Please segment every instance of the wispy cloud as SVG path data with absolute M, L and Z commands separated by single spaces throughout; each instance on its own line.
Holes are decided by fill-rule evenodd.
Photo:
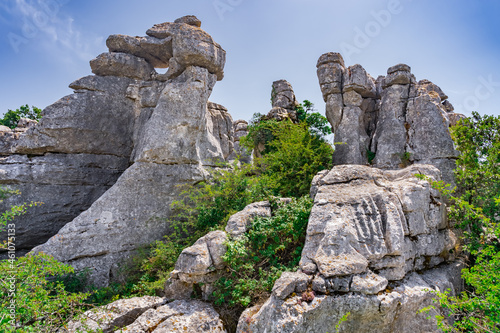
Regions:
M 34 48 L 55 57 L 64 62 L 70 62 L 75 59 L 80 60 L 87 60 L 95 55 L 95 51 L 102 47 L 102 40 L 97 36 L 92 36 L 86 33 L 82 33 L 75 23 L 74 19 L 64 10 L 64 6 L 69 0 L 8 0 L 0 5 L 4 13 L 6 13 L 10 19 L 12 31 L 8 33 L 10 43 L 14 52 L 30 51 Z

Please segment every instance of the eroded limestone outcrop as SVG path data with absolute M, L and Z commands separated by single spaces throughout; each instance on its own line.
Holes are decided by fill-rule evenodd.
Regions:
M 326 105 L 326 115 L 334 130 L 336 147 L 333 159 L 335 165 L 348 164 L 356 164 L 365 165 L 370 163 L 379 168 L 386 169 L 396 169 L 412 164 L 432 164 L 440 169 L 446 182 L 453 183 L 453 171 L 457 154 L 453 146 L 453 142 L 449 134 L 448 127 L 456 123 L 463 115 L 453 113 L 453 107 L 443 92 L 438 86 L 427 80 L 417 82 L 408 65 L 398 64 L 388 69 L 386 77 L 380 76 L 376 80 L 367 73 L 361 65 L 346 67 L 341 55 L 337 53 L 326 53 L 319 58 L 317 65 L 317 74 Z
M 165 220 L 171 214 L 170 203 L 177 198 L 181 184 L 194 184 L 204 179 L 207 174 L 205 167 L 213 167 L 230 156 L 233 149 L 233 126 L 231 118 L 224 107 L 207 101 L 217 80 L 222 79 L 225 52 L 200 26 L 194 17 L 186 17 L 175 22 L 156 25 L 147 32 L 150 37 L 111 36 L 107 43 L 110 50 L 90 62 L 94 75 L 77 80 L 69 86 L 75 90 L 75 94 L 65 97 L 44 110 L 42 120 L 19 137 L 9 148 L 5 163 L 1 166 L 8 182 L 15 183 L 19 177 L 12 174 L 19 168 L 32 165 L 30 183 L 42 182 L 38 169 L 48 173 L 61 169 L 60 174 L 50 174 L 71 192 L 62 194 L 68 196 L 67 202 L 76 205 L 72 192 L 82 193 L 90 198 L 64 219 L 47 237 L 60 232 L 32 251 L 48 253 L 60 261 L 73 265 L 76 269 L 91 268 L 91 282 L 99 286 L 105 285 L 116 276 L 118 265 L 139 247 L 161 238 L 169 229 Z M 104 183 L 96 192 L 81 186 L 94 181 Z M 169 67 L 166 74 L 156 74 L 155 67 Z M 40 188 L 38 195 L 45 201 L 47 189 Z M 64 202 L 57 192 L 53 192 L 54 202 Z M 29 161 L 14 165 L 15 161 L 23 158 Z M 73 189 L 66 186 L 72 183 L 80 186 Z M 66 160 L 72 160 L 75 171 L 66 167 L 73 165 Z M 50 179 L 46 179 L 47 184 L 55 183 Z M 41 227 L 52 221 L 45 220 Z
M 233 153 L 229 157 L 229 161 L 233 161 L 238 160 L 242 163 L 251 164 L 253 159 L 253 155 L 252 152 L 248 152 L 246 148 L 240 145 L 240 139 L 248 134 L 248 121 L 239 119 L 233 122 L 234 140 L 234 149 Z
M 460 271 L 463 265 L 457 258 L 457 239 L 446 219 L 445 205 L 437 191 L 431 188 L 428 182 L 416 178 L 414 174 L 424 174 L 435 180 L 440 180 L 440 171 L 431 165 L 414 165 L 401 170 L 388 171 L 361 165 L 342 165 L 320 173 L 313 181 L 312 194 L 314 198 L 314 205 L 309 220 L 306 239 L 298 272 L 284 273 L 274 286 L 272 294 L 266 303 L 247 309 L 240 318 L 237 332 L 322 332 L 335 331 L 335 327 L 344 314 L 351 313 L 341 328 L 341 332 L 428 332 L 437 330 L 435 319 L 427 320 L 428 314 L 417 314 L 418 310 L 432 304 L 432 290 L 450 290 L 454 294 L 461 290 Z
M 299 104 L 296 99 L 294 91 L 290 83 L 285 80 L 279 80 L 273 82 L 271 96 L 272 108 L 267 115 L 267 119 L 274 119 L 278 121 L 289 119 L 295 122 L 297 121 L 297 117 L 295 109 Z

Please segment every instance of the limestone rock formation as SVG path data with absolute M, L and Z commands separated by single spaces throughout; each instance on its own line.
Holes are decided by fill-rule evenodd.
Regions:
M 408 272 L 431 268 L 447 260 L 453 260 L 457 240 L 446 220 L 446 210 L 438 192 L 430 187 L 428 181 L 415 179 L 414 174 L 424 174 L 435 180 L 440 180 L 439 170 L 429 165 L 414 165 L 402 170 L 389 171 L 358 165 L 344 165 L 336 167 L 315 180 L 319 185 L 308 226 L 307 236 L 300 265 L 303 271 L 313 273 L 317 272 L 325 278 L 367 273 L 371 270 L 391 281 L 403 279 Z
M 328 293 L 301 292 L 301 288 L 295 288 L 296 293 L 285 298 L 279 297 L 275 293 L 261 306 L 255 306 L 248 309 L 241 315 L 237 329 L 238 333 L 258 332 L 277 333 L 291 333 L 308 332 L 313 333 L 336 332 L 336 326 L 345 314 L 349 314 L 339 328 L 339 332 L 366 333 L 397 333 L 438 332 L 434 316 L 439 313 L 434 309 L 429 313 L 417 313 L 420 309 L 433 304 L 431 290 L 450 290 L 455 293 L 461 290 L 461 283 L 455 276 L 460 276 L 461 264 L 449 264 L 427 271 L 422 274 L 412 273 L 402 281 L 394 284 L 383 292 L 372 295 L 354 292 L 339 292 L 338 288 L 331 283 L 326 286 Z M 309 298 L 304 297 L 305 293 L 310 294 Z M 291 279 L 296 280 L 292 275 Z
M 117 266 L 139 247 L 160 238 L 167 232 L 168 224 L 164 221 L 170 214 L 170 203 L 177 198 L 180 184 L 195 184 L 208 175 L 204 167 L 211 167 L 231 156 L 233 148 L 233 126 L 231 118 L 224 107 L 207 101 L 217 80 L 222 78 L 226 52 L 199 28 L 199 21 L 194 17 L 185 17 L 175 22 L 156 25 L 148 31 L 149 37 L 111 36 L 108 41 L 109 53 L 102 54 L 90 62 L 94 74 L 75 81 L 69 86 L 76 91 L 45 109 L 40 123 L 18 134 L 3 132 L 10 138 L 2 147 L 0 166 L 0 183 L 21 187 L 23 195 L 4 202 L 5 205 L 27 201 L 45 201 L 36 211 L 39 216 L 34 219 L 32 213 L 17 221 L 19 238 L 25 240 L 26 250 L 47 241 L 35 248 L 33 252 L 46 252 L 62 262 L 71 263 L 76 269 L 91 268 L 91 281 L 99 286 L 105 285 L 117 275 Z M 169 67 L 168 75 L 160 75 L 154 71 L 154 67 Z
M 116 301 L 103 307 L 90 310 L 83 314 L 80 320 L 73 321 L 68 324 L 65 332 L 72 333 L 92 331 L 113 332 L 158 333 L 177 332 L 226 332 L 217 312 L 208 304 L 195 300 L 189 301 L 185 300 L 169 302 L 158 297 L 145 296 Z
M 279 80 L 273 82 L 271 95 L 272 107 L 267 116 L 268 119 L 275 119 L 281 121 L 285 119 L 289 119 L 295 122 L 297 118 L 295 109 L 298 105 L 293 89 L 290 83 L 285 80 Z
M 309 220 L 306 239 L 298 273 L 284 273 L 274 286 L 272 294 L 266 303 L 247 309 L 240 318 L 237 332 L 322 332 L 335 331 L 335 326 L 347 312 L 351 313 L 341 328 L 341 332 L 433 332 L 437 330 L 435 319 L 427 320 L 428 314 L 417 314 L 418 310 L 432 304 L 433 295 L 430 290 L 450 290 L 454 294 L 461 290 L 460 271 L 463 265 L 456 258 L 457 240 L 446 220 L 445 205 L 437 191 L 431 188 L 427 181 L 417 179 L 414 174 L 424 174 L 435 180 L 441 179 L 439 169 L 429 165 L 417 164 L 401 170 L 389 171 L 358 165 L 342 165 L 321 173 L 313 181 L 314 205 Z
M 223 106 L 215 103 L 209 102 L 208 105 L 207 125 L 209 133 L 214 137 L 215 141 L 214 146 L 220 146 L 222 155 L 225 160 L 227 160 L 234 150 L 234 137 L 233 120 L 227 109 Z
M 404 167 L 410 164 L 432 164 L 440 169 L 446 182 L 453 183 L 453 171 L 457 154 L 453 147 L 453 143 L 447 127 L 455 124 L 463 115 L 453 113 L 453 107 L 443 92 L 438 86 L 427 80 L 416 81 L 408 65 L 398 64 L 388 69 L 387 76 L 374 79 L 359 65 L 346 67 L 341 55 L 337 53 L 326 53 L 319 58 L 317 65 L 317 74 L 326 105 L 326 115 L 334 130 L 336 146 L 333 161 L 335 165 L 348 164 L 370 164 L 383 169 L 395 169 Z
M 253 155 L 252 152 L 248 152 L 245 148 L 240 145 L 240 141 L 241 137 L 248 135 L 248 122 L 240 119 L 233 122 L 234 140 L 234 149 L 232 154 L 228 157 L 229 161 L 233 161 L 237 159 L 242 163 L 251 164 L 253 159 Z

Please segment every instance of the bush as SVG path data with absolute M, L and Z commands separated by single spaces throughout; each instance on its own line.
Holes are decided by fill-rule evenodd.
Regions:
M 307 197 L 292 200 L 290 204 L 284 204 L 277 200 L 271 200 L 273 214 L 270 218 L 258 217 L 254 220 L 248 233 L 239 238 L 231 240 L 227 243 L 228 250 L 223 258 L 227 265 L 227 272 L 216 282 L 215 303 L 219 305 L 225 304 L 229 306 L 246 307 L 268 297 L 275 282 L 280 276 L 282 272 L 296 270 L 301 257 L 302 248 L 305 241 L 306 229 L 313 201 Z
M 0 230 L 7 229 L 8 239 L 4 241 L 4 247 L 9 250 L 8 259 L 0 261 L 0 331 L 5 332 L 54 332 L 68 319 L 82 312 L 84 308 L 83 301 L 89 297 L 89 293 L 73 293 L 67 290 L 61 278 L 75 272 L 73 268 L 58 262 L 53 258 L 45 254 L 29 255 L 16 259 L 15 246 L 15 223 L 12 223 L 15 217 L 24 214 L 28 208 L 41 204 L 33 202 L 32 203 L 13 206 L 0 216 Z M 0 187 L 0 201 L 4 200 L 9 196 L 19 194 L 16 190 Z
M 74 316 L 83 312 L 85 308 L 85 300 L 91 295 L 87 293 L 69 293 L 62 282 L 56 281 L 53 277 L 74 272 L 72 267 L 58 262 L 53 258 L 44 254 L 36 255 L 28 255 L 17 259 L 1 260 L 0 265 L 0 319 L 0 329 L 4 332 L 54 332 L 63 325 L 66 321 Z
M 447 332 L 500 332 L 500 226 L 497 222 L 500 216 L 500 117 L 482 116 L 475 112 L 472 117 L 462 120 L 452 131 L 452 136 L 460 152 L 455 173 L 457 185 L 456 189 L 452 189 L 442 182 L 432 184 L 446 195 L 450 199 L 449 216 L 450 221 L 463 231 L 464 251 L 469 254 L 469 266 L 461 272 L 466 285 L 466 290 L 458 296 L 451 296 L 447 293 L 438 293 L 439 304 L 449 311 L 450 316 L 455 320 L 451 325 L 442 317 L 438 317 L 440 328 Z
M 0 125 L 6 126 L 12 129 L 16 128 L 20 119 L 22 118 L 26 118 L 38 121 L 41 119 L 42 115 L 41 116 L 42 110 L 36 107 L 32 106 L 31 108 L 27 105 L 22 106 L 14 111 L 13 110 L 9 110 L 0 121 Z

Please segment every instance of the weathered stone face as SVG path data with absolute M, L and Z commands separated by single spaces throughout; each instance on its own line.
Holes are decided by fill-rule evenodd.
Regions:
M 424 174 L 435 180 L 440 180 L 440 171 L 431 165 L 414 165 L 402 170 L 388 171 L 360 165 L 342 165 L 320 173 L 314 178 L 311 191 L 314 202 L 309 221 L 299 272 L 286 272 L 276 281 L 270 298 L 263 304 L 247 309 L 240 317 L 237 332 L 323 332 L 334 331 L 341 318 L 349 312 L 347 319 L 341 326 L 342 332 L 437 332 L 436 320 L 427 320 L 428 314 L 416 313 L 421 309 L 432 304 L 433 290 L 450 290 L 453 295 L 461 291 L 460 272 L 463 264 L 454 258 L 456 239 L 446 220 L 445 206 L 436 190 L 432 189 L 428 182 L 417 179 L 414 174 Z M 430 315 L 442 314 L 439 309 Z
M 62 262 L 69 262 L 79 270 L 89 266 L 92 272 L 91 281 L 97 285 L 105 285 L 116 276 L 116 266 L 140 246 L 148 244 L 166 234 L 169 226 L 162 220 L 171 214 L 170 203 L 178 197 L 180 184 L 193 184 L 203 180 L 207 173 L 203 166 L 213 166 L 229 157 L 233 149 L 233 122 L 225 107 L 207 102 L 218 76 L 222 78 L 225 53 L 200 26 L 196 17 L 184 17 L 177 22 L 158 26 L 160 36 L 136 37 L 113 35 L 108 39 L 109 53 L 102 54 L 90 62 L 95 75 L 82 78 L 69 85 L 76 93 L 60 100 L 44 110 L 42 120 L 37 125 L 24 124 L 22 131 L 3 130 L 6 141 L 0 148 L 7 157 L 0 160 L 0 182 L 20 188 L 24 194 L 20 197 L 13 197 L 3 204 L 8 205 L 31 200 L 46 202 L 18 220 L 18 232 L 24 236 L 22 247 L 25 251 L 46 241 L 34 250 L 46 252 Z M 164 67 L 175 64 L 175 75 L 157 75 L 153 66 Z M 169 35 L 162 35 L 167 30 Z
M 308 226 L 306 243 L 304 247 L 301 263 L 302 270 L 310 272 L 318 272 L 326 278 L 364 273 L 369 268 L 390 280 L 398 280 L 404 277 L 407 272 L 420 268 L 420 262 L 426 262 L 427 268 L 453 257 L 452 251 L 456 243 L 456 238 L 448 228 L 444 206 L 436 190 L 431 189 L 428 183 L 414 178 L 413 174 L 424 173 L 439 181 L 439 171 L 431 166 L 415 165 L 401 171 L 385 171 L 364 166 L 348 165 L 337 167 L 315 179 L 316 187 L 315 202 Z
M 452 295 L 458 293 L 461 289 L 461 282 L 455 277 L 460 275 L 460 271 L 463 266 L 459 264 L 449 264 L 427 271 L 422 274 L 413 273 L 396 285 L 391 290 L 372 295 L 357 292 L 343 293 L 330 292 L 330 294 L 317 293 L 311 301 L 307 302 L 302 300 L 301 293 L 283 298 L 273 294 L 264 304 L 247 309 L 240 317 L 237 330 L 238 333 L 248 332 L 289 333 L 309 332 L 314 333 L 335 332 L 338 324 L 343 316 L 350 313 L 340 327 L 340 332 L 359 333 L 370 333 L 374 332 L 391 333 L 436 332 L 438 330 L 434 316 L 441 313 L 434 309 L 429 313 L 417 313 L 420 309 L 433 304 L 432 299 L 435 295 L 429 290 L 451 290 Z M 301 277 L 288 276 L 294 282 Z
M 335 135 L 335 150 L 333 159 L 334 165 L 349 164 L 366 165 L 370 163 L 379 168 L 388 169 L 399 169 L 411 164 L 432 164 L 442 171 L 444 180 L 449 183 L 454 183 L 453 177 L 454 161 L 456 155 L 449 132 L 448 127 L 455 124 L 463 115 L 453 113 L 453 107 L 443 92 L 438 86 L 427 80 L 416 81 L 408 65 L 398 64 L 389 68 L 386 77 L 382 76 L 374 80 L 359 64 L 346 68 L 340 53 L 327 53 L 318 58 L 317 71 L 320 86 L 326 105 L 326 115 L 333 128 Z

